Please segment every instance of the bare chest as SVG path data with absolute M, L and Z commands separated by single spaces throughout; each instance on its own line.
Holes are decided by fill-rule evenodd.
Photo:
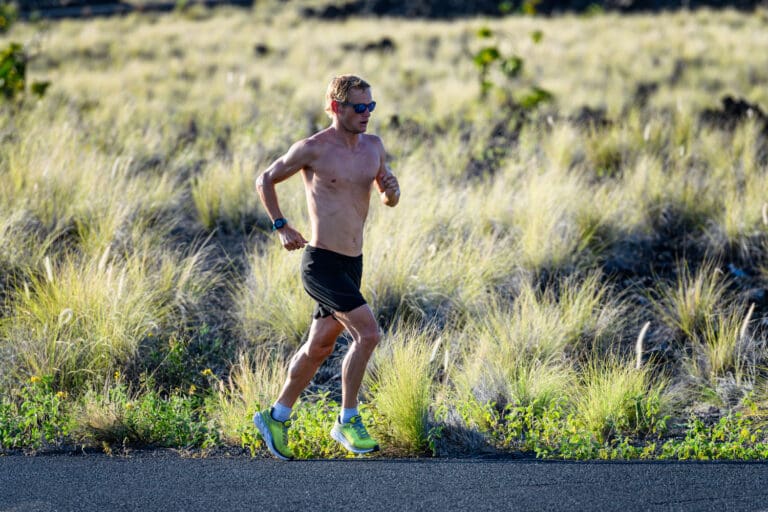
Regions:
M 356 152 L 348 151 L 327 155 L 314 161 L 311 170 L 311 178 L 315 187 L 332 190 L 343 190 L 347 189 L 358 190 L 368 190 L 376 177 L 379 167 L 379 158 L 375 151 L 368 150 Z

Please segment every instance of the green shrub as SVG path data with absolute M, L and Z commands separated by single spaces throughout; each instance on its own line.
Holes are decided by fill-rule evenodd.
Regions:
M 185 392 L 178 390 L 163 397 L 154 387 L 154 383 L 150 380 L 144 383 L 145 391 L 138 393 L 131 393 L 127 385 L 119 380 L 107 388 L 105 392 L 89 392 L 84 395 L 79 416 L 80 429 L 79 436 L 81 441 L 92 444 L 197 448 L 208 448 L 218 444 L 218 431 L 205 415 L 204 400 L 194 387 Z
M 25 91 L 26 68 L 26 56 L 21 45 L 17 43 L 9 43 L 11 44 L 0 52 L 0 92 L 6 100 L 14 100 Z
M 27 60 L 27 56 L 22 45 L 17 43 L 12 42 L 4 49 L 0 51 L 0 95 L 7 101 L 12 101 L 18 99 L 24 95 L 27 86 L 26 82 Z M 30 87 L 32 93 L 39 97 L 43 96 L 51 82 L 33 82 Z M 0 23 L 6 19 L 4 16 L 2 4 L 0 4 Z M 2 25 L 0 24 L 0 33 L 2 31 Z
M 689 421 L 684 439 L 667 441 L 661 448 L 660 459 L 696 460 L 713 460 L 717 459 L 740 460 L 764 460 L 768 455 L 768 440 L 763 429 L 758 427 L 753 420 L 738 413 L 734 413 L 721 418 L 713 425 L 708 426 L 699 418 L 692 417 Z
M 35 449 L 64 445 L 74 425 L 73 420 L 66 405 L 67 392 L 55 390 L 53 376 L 32 376 L 16 393 L 4 394 L 0 399 L 0 449 L 10 449 L 14 448 Z

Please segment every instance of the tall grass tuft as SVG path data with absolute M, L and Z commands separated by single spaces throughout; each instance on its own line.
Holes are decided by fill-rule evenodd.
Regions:
M 366 383 L 369 395 L 382 423 L 381 429 L 391 445 L 408 453 L 415 454 L 423 452 L 428 442 L 430 409 L 432 402 L 436 366 L 432 360 L 435 344 L 440 342 L 436 328 L 421 329 L 400 325 L 391 330 L 382 344 L 377 350 L 366 375 Z
M 620 308 L 605 297 L 607 289 L 600 283 L 599 274 L 590 274 L 580 279 L 565 280 L 557 292 L 552 289 L 542 292 L 534 288 L 530 282 L 523 282 L 513 304 L 506 303 L 498 297 L 489 300 L 482 316 L 468 322 L 463 333 L 464 352 L 460 366 L 452 374 L 459 408 L 465 410 L 471 423 L 482 425 L 485 419 L 482 405 L 490 402 L 501 408 L 507 405 L 526 406 L 535 403 L 545 406 L 555 400 L 572 396 L 575 375 L 572 363 L 595 350 L 598 354 L 603 338 L 612 336 L 615 329 L 621 330 Z
M 243 229 L 246 221 L 256 210 L 257 198 L 253 184 L 255 179 L 255 167 L 240 159 L 234 161 L 217 160 L 205 168 L 203 172 L 192 180 L 191 187 L 192 198 L 200 223 L 209 231 L 220 225 L 232 229 Z
M 651 367 L 646 366 L 636 369 L 631 364 L 613 356 L 600 360 L 594 359 L 583 368 L 581 377 L 582 383 L 574 397 L 573 403 L 574 413 L 584 424 L 586 428 L 601 444 L 618 434 L 634 434 L 646 432 L 651 429 L 662 414 L 665 406 L 664 382 L 652 382 Z
M 9 300 L 10 315 L 0 324 L 0 342 L 13 353 L 20 366 L 17 370 L 23 375 L 53 375 L 61 389 L 76 389 L 89 382 L 102 382 L 135 355 L 142 340 L 181 320 L 216 281 L 200 268 L 200 252 L 184 259 L 175 253 L 163 253 L 147 250 L 125 258 L 111 258 L 108 250 L 98 257 L 79 258 L 72 255 L 55 264 L 50 258 L 44 259 L 43 268 L 18 283 Z
M 235 284 L 232 290 L 236 321 L 246 344 L 250 346 L 263 345 L 297 347 L 310 325 L 314 303 L 306 294 L 301 283 L 299 254 L 289 253 L 277 243 L 269 243 L 262 253 L 255 249 L 248 258 L 249 268 L 245 282 Z
M 678 276 L 675 284 L 663 283 L 658 288 L 658 299 L 653 301 L 653 307 L 664 323 L 680 332 L 688 338 L 697 338 L 706 327 L 707 319 L 714 315 L 722 305 L 727 293 L 727 279 L 714 263 L 706 262 L 693 275 L 687 263 L 683 262 L 678 264 Z
M 728 379 L 738 386 L 751 385 L 754 381 L 760 358 L 761 347 L 749 336 L 748 325 L 754 310 L 754 304 L 746 312 L 741 308 L 735 307 L 728 311 L 707 317 L 700 333 L 690 339 L 692 351 L 687 365 L 696 381 L 715 389 L 719 380 Z
M 267 349 L 261 348 L 250 354 L 244 351 L 233 366 L 227 379 L 219 381 L 214 390 L 214 398 L 209 407 L 211 416 L 219 426 L 222 439 L 231 444 L 239 444 L 247 431 L 253 429 L 252 417 L 255 412 L 269 406 L 279 394 L 287 372 L 287 362 L 282 357 Z

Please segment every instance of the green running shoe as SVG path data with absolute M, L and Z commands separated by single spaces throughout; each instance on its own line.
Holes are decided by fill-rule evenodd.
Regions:
M 368 453 L 379 450 L 378 442 L 369 436 L 360 416 L 352 417 L 349 423 L 341 423 L 337 420 L 330 434 L 332 438 L 342 444 L 348 450 L 353 453 L 358 454 Z
M 271 453 L 280 459 L 285 460 L 291 460 L 295 457 L 288 445 L 288 429 L 290 426 L 290 421 L 280 422 L 272 418 L 270 409 L 266 409 L 256 413 L 253 418 L 253 422 L 259 431 L 267 446 Z

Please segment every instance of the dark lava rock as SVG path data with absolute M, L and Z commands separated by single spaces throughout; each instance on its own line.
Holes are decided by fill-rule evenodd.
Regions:
M 569 118 L 572 123 L 578 127 L 591 129 L 598 128 L 605 128 L 610 126 L 614 123 L 610 119 L 606 117 L 606 110 L 603 108 L 592 108 L 588 106 L 582 106 L 577 113 Z
M 520 0 L 509 2 L 501 2 L 497 0 L 477 0 L 469 3 L 463 0 L 353 0 L 345 3 L 329 2 L 323 7 L 307 7 L 302 10 L 302 15 L 324 19 L 335 19 L 361 15 L 366 16 L 415 17 L 437 19 L 450 19 L 472 16 L 499 16 L 509 13 L 524 12 L 524 6 L 530 8 L 531 3 Z M 751 10 L 760 5 L 764 5 L 765 0 L 566 0 L 538 0 L 533 7 L 538 14 L 552 14 L 568 12 L 585 12 L 597 8 L 608 11 L 629 12 L 653 12 L 678 9 L 694 9 L 704 7 L 719 9 L 728 8 Z
M 764 132 L 768 133 L 768 118 L 759 105 L 752 103 L 740 98 L 735 98 L 729 95 L 722 97 L 721 104 L 723 106 L 719 109 L 707 109 L 702 112 L 701 117 L 702 123 L 715 127 L 728 130 L 733 130 L 741 123 L 747 120 L 753 119 L 763 124 Z

